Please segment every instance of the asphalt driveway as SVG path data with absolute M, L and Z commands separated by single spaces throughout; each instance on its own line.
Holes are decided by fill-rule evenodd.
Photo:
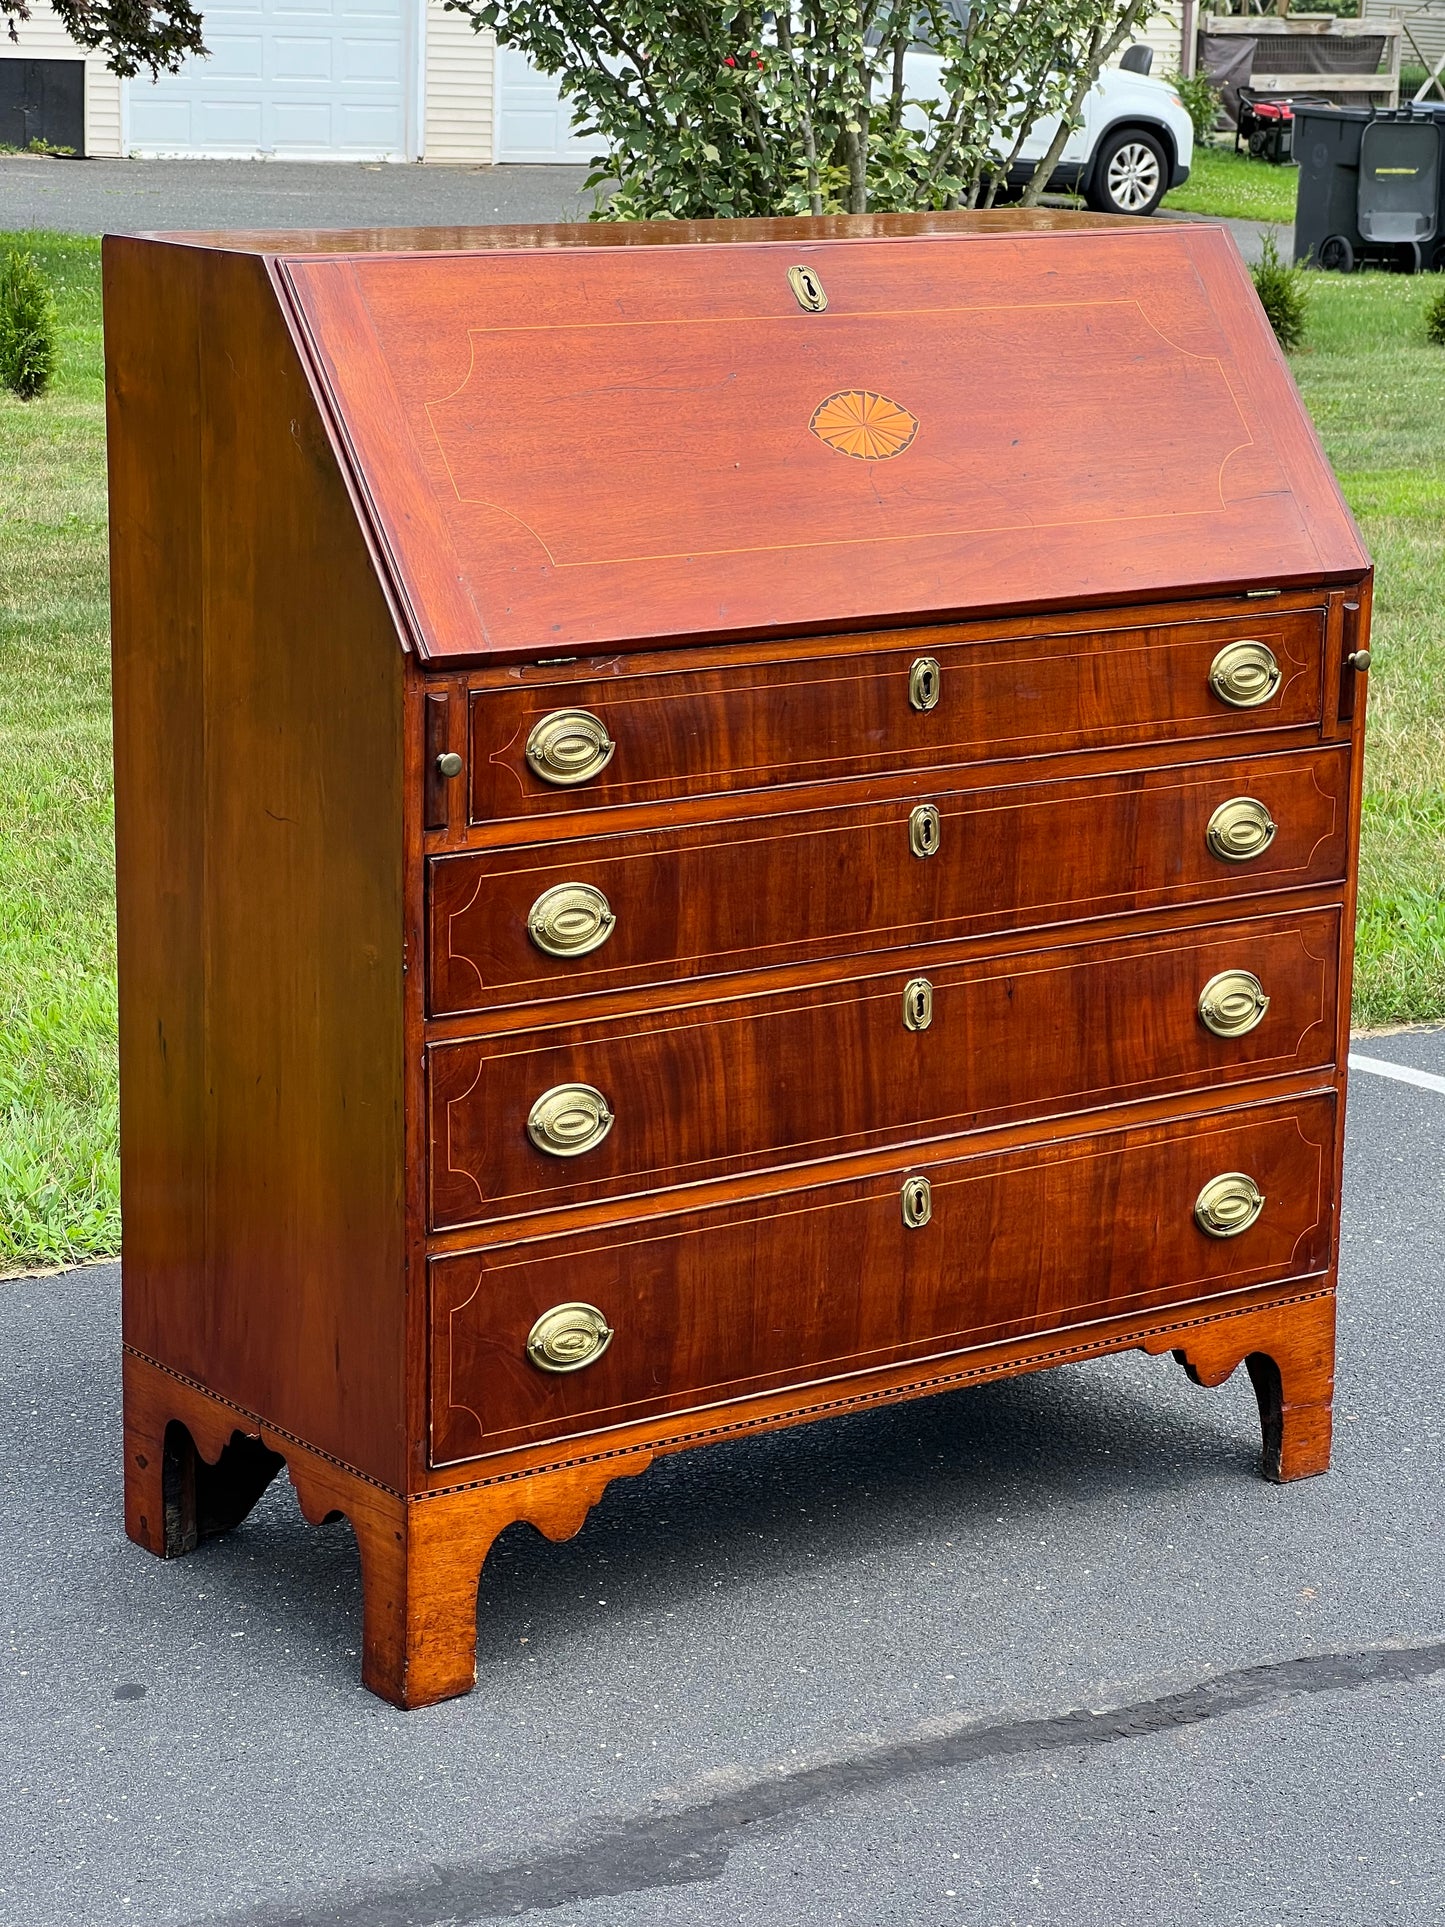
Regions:
M 556 1547 L 521 1525 L 500 1541 L 482 1577 L 478 1689 L 471 1699 L 403 1716 L 358 1686 L 359 1579 L 350 1531 L 305 1527 L 284 1480 L 237 1533 L 167 1566 L 121 1536 L 117 1267 L 0 1284 L 0 1628 L 0 1922 L 16 1927 L 157 1923 L 417 1927 L 523 1917 L 570 1927 L 855 1923 L 1377 1927 L 1445 1920 L 1445 1549 L 1441 1339 L 1445 1318 L 1445 1030 L 1362 1041 L 1360 1053 L 1426 1077 L 1424 1086 L 1361 1069 L 1352 1082 L 1336 1461 L 1330 1476 L 1279 1489 L 1257 1478 L 1258 1428 L 1242 1372 L 1219 1393 L 1197 1392 L 1171 1362 L 1131 1354 L 666 1460 L 611 1489 L 578 1538 Z
M 216 161 L 71 161 L 33 156 L 0 156 L 0 230 L 46 229 L 88 234 L 196 229 L 295 229 L 385 226 L 441 226 L 586 220 L 594 203 L 584 167 L 510 165 L 474 166 Z M 1231 229 L 1247 261 L 1256 261 L 1267 224 L 1232 220 L 1217 223 Z M 1275 230 L 1287 256 L 1289 229 Z M 1197 220 L 1171 212 L 1157 218 Z
M 584 191 L 586 167 L 511 165 L 501 166 L 151 160 L 63 160 L 34 156 L 0 157 L 0 229 L 43 229 L 92 234 L 197 229 L 295 229 L 385 226 L 442 226 L 587 220 L 594 196 Z

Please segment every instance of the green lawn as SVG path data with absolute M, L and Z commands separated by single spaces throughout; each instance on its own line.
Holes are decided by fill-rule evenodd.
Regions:
M 103 434 L 98 242 L 42 235 L 29 241 L 55 286 L 64 333 L 60 375 L 52 393 L 29 406 L 0 394 L 0 1174 L 0 1267 L 72 1260 L 118 1249 L 112 885 Z M 1357 1021 L 1370 1026 L 1445 1016 L 1445 452 L 1445 351 L 1425 343 L 1420 313 L 1439 278 L 1313 276 L 1310 344 L 1293 366 L 1379 566 L 1356 1001 Z
M 1423 310 L 1445 283 L 1435 274 L 1410 278 L 1366 272 L 1348 277 L 1311 274 L 1312 310 L 1307 350 L 1293 358 L 1296 377 L 1375 560 L 1377 572 L 1355 996 L 1356 1022 L 1369 1026 L 1445 1017 L 1445 585 L 1445 352 L 1424 339 Z
M 41 236 L 33 248 L 55 288 L 63 334 L 58 380 L 46 398 L 25 405 L 0 390 L 0 1264 L 58 1262 L 117 1249 L 119 1239 L 112 846 L 103 398 L 98 241 Z
M 1274 165 L 1235 153 L 1228 145 L 1215 147 L 1196 147 L 1190 179 L 1165 197 L 1164 206 L 1192 213 L 1266 221 L 1289 226 L 1294 224 L 1297 170 L 1293 165 Z

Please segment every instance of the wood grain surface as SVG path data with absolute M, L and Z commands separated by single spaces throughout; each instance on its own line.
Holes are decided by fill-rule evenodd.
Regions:
M 357 1538 L 362 1570 L 361 1679 L 375 1692 L 403 1709 L 427 1705 L 470 1691 L 476 1679 L 477 1587 L 481 1566 L 496 1536 L 509 1525 L 525 1520 L 553 1541 L 573 1536 L 613 1479 L 643 1473 L 659 1454 L 802 1423 L 811 1418 L 987 1381 L 1062 1361 L 1137 1348 L 1156 1354 L 1171 1349 L 1197 1385 L 1216 1386 L 1244 1362 L 1260 1403 L 1265 1477 L 1292 1480 L 1328 1469 L 1334 1353 L 1334 1293 L 1306 1282 L 1276 1299 L 1236 1293 L 1182 1316 L 1100 1320 L 1075 1328 L 1067 1342 L 1012 1341 L 979 1347 L 931 1374 L 873 1373 L 830 1400 L 824 1387 L 801 1400 L 770 1397 L 712 1411 L 702 1427 L 668 1431 L 666 1423 L 616 1429 L 567 1461 L 485 1476 L 407 1498 L 308 1448 L 296 1438 L 129 1350 L 124 1354 L 126 1530 L 135 1543 L 165 1558 L 185 1554 L 199 1541 L 194 1500 L 198 1486 L 224 1484 L 229 1461 L 287 1471 L 304 1519 L 313 1526 L 348 1520 Z
M 660 1013 L 431 1046 L 431 1222 L 441 1228 L 900 1144 L 1029 1117 L 1046 1117 L 1169 1092 L 1322 1068 L 1333 1062 L 1339 912 L 1032 951 L 988 962 L 917 950 L 905 971 Z M 533 1102 L 552 1086 L 585 1083 L 603 1092 L 617 1120 L 604 1140 L 582 1156 L 558 1158 L 536 1148 L 524 1128 Z M 1272 1001 L 1256 1029 L 1241 1038 L 1218 1038 L 1201 1023 L 1197 1004 L 1205 982 L 1231 968 L 1252 971 Z M 929 982 L 932 1016 L 925 1031 L 904 1026 L 905 985 L 921 976 Z
M 1150 908 L 1217 900 L 1222 908 L 1248 894 L 1341 881 L 1348 852 L 1348 753 L 1333 749 L 1038 784 L 1000 784 L 986 791 L 920 790 L 884 804 L 851 803 L 844 787 L 831 806 L 648 831 L 431 859 L 429 880 L 430 1010 L 439 1014 L 725 973 Z M 602 891 L 618 921 L 606 944 L 588 956 L 561 959 L 537 949 L 526 932 L 528 912 L 544 890 L 578 880 Z M 1279 828 L 1269 848 L 1250 862 L 1220 861 L 1207 848 L 1205 828 L 1218 805 L 1239 794 L 1263 801 Z M 940 812 L 939 853 L 921 859 L 910 852 L 909 813 L 926 802 Z
M 546 251 L 670 246 L 711 249 L 765 241 L 874 239 L 932 234 L 956 238 L 985 238 L 1002 234 L 1076 232 L 1090 229 L 1129 232 L 1137 227 L 1136 219 L 1045 207 L 1004 209 L 768 218 L 445 226 L 335 229 L 233 230 L 175 230 L 143 236 L 149 241 L 170 246 L 273 255 L 411 254 L 519 251 L 530 255 Z
M 1331 1263 L 1334 1097 L 1330 1093 L 1189 1123 L 1064 1138 L 1000 1156 L 922 1156 L 915 1169 L 932 1183 L 932 1221 L 917 1230 L 904 1225 L 898 1178 L 804 1186 L 787 1195 L 564 1238 L 504 1246 L 432 1261 L 433 1460 L 440 1463 L 740 1395 L 1005 1338 L 1318 1272 Z M 569 1375 L 538 1371 L 524 1349 L 532 1323 L 551 1306 L 574 1301 L 596 1306 L 617 1333 L 599 1361 Z M 1192 1209 L 1206 1180 L 1232 1170 L 1249 1173 L 1267 1198 L 1262 1216 L 1240 1237 L 1212 1239 L 1197 1228 Z
M 126 1339 L 241 1403 L 274 1413 L 316 1445 L 397 1481 L 405 1464 L 404 1383 L 402 652 L 331 449 L 263 263 L 240 255 L 196 257 L 112 237 L 105 246 L 117 768 L 122 1213 Z
M 1324 610 L 1278 612 L 1266 607 L 1202 621 L 1130 625 L 1102 622 L 1053 636 L 962 635 L 956 627 L 924 633 L 901 646 L 886 634 L 855 638 L 849 652 L 714 669 L 678 668 L 649 672 L 646 655 L 610 662 L 604 674 L 561 676 L 542 684 L 493 683 L 470 692 L 470 788 L 471 821 L 652 801 L 1125 744 L 1222 737 L 1319 724 Z M 535 724 L 562 709 L 581 709 L 597 717 L 617 747 L 602 773 L 574 789 L 551 786 L 528 767 L 525 750 Z M 1227 643 L 1245 639 L 1263 642 L 1280 663 L 1281 685 L 1265 703 L 1244 710 L 1227 704 L 1209 686 L 1210 665 Z M 910 702 L 910 669 L 923 657 L 938 663 L 938 701 L 923 712 Z
M 428 1704 L 471 1686 L 477 1577 L 494 1536 L 515 1519 L 566 1537 L 613 1479 L 671 1451 L 1133 1346 L 1176 1353 L 1201 1386 L 1246 1365 L 1259 1402 L 1268 1476 L 1300 1478 L 1328 1464 L 1341 1117 L 1360 796 L 1369 567 L 1229 237 L 1217 230 L 1030 211 L 924 217 L 106 241 L 105 266 L 116 722 L 127 1530 L 168 1557 L 238 1523 L 284 1462 L 308 1520 L 351 1519 L 362 1552 L 364 1680 L 397 1705 Z M 614 746 L 605 770 L 575 787 L 543 783 L 524 756 L 533 726 L 563 708 L 595 714 Z M 580 1082 L 603 1092 L 615 1122 L 594 1151 L 558 1160 L 533 1147 L 525 1121 L 542 1091 Z M 548 955 L 527 931 L 538 898 L 563 883 L 601 892 L 616 923 L 590 955 Z M 540 1313 L 594 1304 L 614 1336 L 582 1371 L 542 1372 L 525 1350 Z M 1275 651 L 1282 683 L 1259 708 L 1231 708 L 1208 685 L 1220 646 L 1254 637 Z M 1221 1040 L 1197 1016 L 1202 983 L 1225 968 L 1253 970 L 1271 1000 L 1256 1030 Z M 1194 1201 L 1220 1172 L 1248 1172 L 1264 1194 L 1263 1214 L 1236 1238 L 1206 1236 Z M 1255 858 L 1226 862 L 1205 840 L 1212 812 L 1238 796 L 1264 804 L 1277 833 Z M 805 261 L 829 293 L 825 312 L 804 313 L 786 277 Z M 929 1023 L 905 1025 L 905 988 L 927 978 Z M 910 701 L 910 670 L 928 656 L 937 703 Z M 905 1221 L 908 1181 L 928 1180 L 926 1223 Z M 917 811 L 937 812 L 932 855 L 909 829 Z
M 725 276 L 710 272 L 715 255 L 678 248 L 614 248 L 589 253 L 584 275 L 566 250 L 287 259 L 282 267 L 338 415 L 419 652 L 432 662 L 495 659 L 883 620 L 1358 575 L 1366 559 L 1230 237 L 1217 229 L 1142 222 L 1130 233 L 1097 229 L 958 236 L 927 229 L 879 239 L 744 242 L 729 249 Z M 872 395 L 915 426 L 905 442 L 845 448 L 818 431 L 829 400 Z M 828 291 L 826 312 L 804 313 L 786 276 L 801 261 Z M 1118 459 L 1121 408 L 1127 408 L 1127 459 Z

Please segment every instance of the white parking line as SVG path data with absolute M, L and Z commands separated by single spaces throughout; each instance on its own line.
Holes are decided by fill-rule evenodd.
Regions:
M 1407 1066 L 1351 1052 L 1347 1060 L 1350 1069 L 1374 1074 L 1445 1094 L 1445 1077 L 1426 1072 Z

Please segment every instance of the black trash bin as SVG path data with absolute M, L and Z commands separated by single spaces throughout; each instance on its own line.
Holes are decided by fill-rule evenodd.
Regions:
M 1423 267 L 1445 267 L 1445 105 L 1412 105 L 1399 109 L 1338 108 L 1295 103 L 1294 157 L 1300 168 L 1295 229 L 1294 261 L 1347 272 L 1366 263 L 1414 272 Z
M 1361 141 L 1358 214 L 1360 232 L 1368 248 L 1380 245 L 1413 251 L 1413 261 L 1407 253 L 1404 262 L 1416 271 L 1433 256 L 1440 234 L 1442 167 L 1441 143 L 1445 138 L 1445 120 L 1429 118 L 1375 119 L 1363 130 Z

